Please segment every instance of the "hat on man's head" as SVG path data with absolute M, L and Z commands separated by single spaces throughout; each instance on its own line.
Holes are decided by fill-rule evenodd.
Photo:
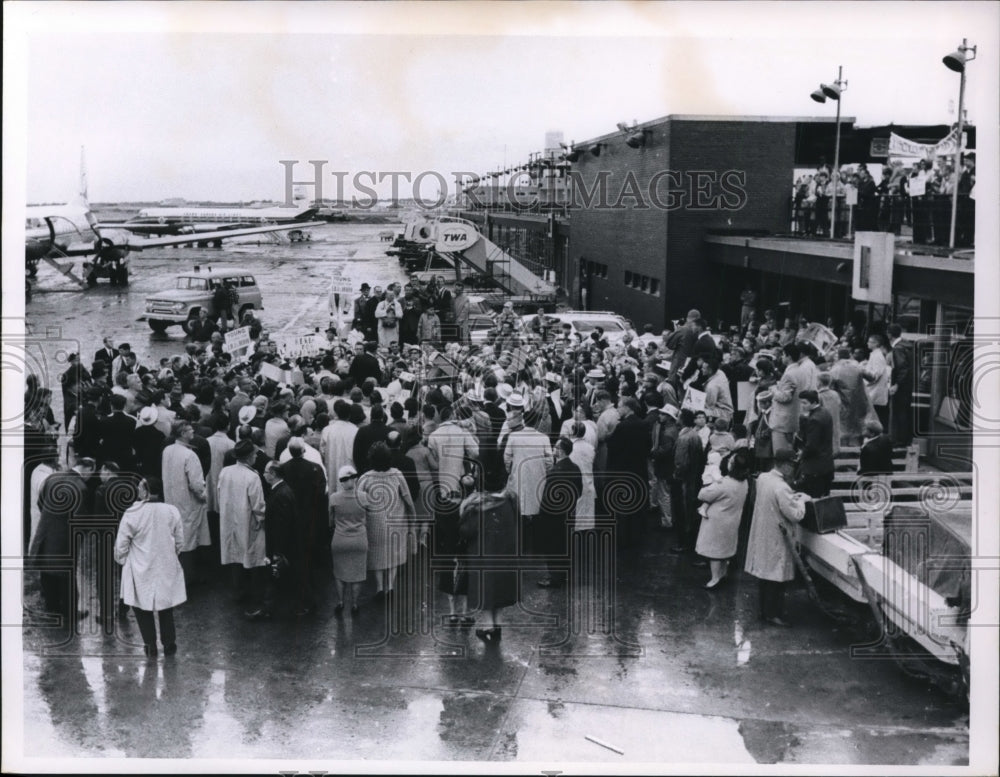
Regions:
M 589 371 L 586 375 L 587 378 L 595 380 L 604 380 L 606 376 L 603 370 L 598 368 L 596 368 Z
M 506 397 L 506 403 L 508 408 L 517 409 L 521 409 L 525 407 L 525 399 L 523 395 L 519 393 L 512 393 Z
M 242 459 L 246 458 L 254 453 L 254 445 L 250 440 L 244 439 L 237 443 L 236 444 L 233 449 L 234 456 L 238 459 Z
M 498 396 L 503 400 L 507 400 L 513 393 L 513 386 L 508 383 L 499 383 L 496 388 Z
M 679 418 L 680 409 L 676 406 L 669 403 L 665 403 L 662 407 L 658 408 L 658 412 L 668 415 L 675 419 Z
M 361 284 L 360 290 L 362 291 L 366 291 L 371 289 L 370 285 L 366 282 Z
M 158 415 L 158 411 L 156 407 L 152 406 L 146 406 L 138 413 L 138 422 L 140 426 L 148 426 L 152 425 L 157 421 Z
M 562 381 L 559 375 L 553 372 L 547 372 L 544 377 L 544 380 L 549 383 L 560 384 Z
M 240 425 L 248 425 L 257 416 L 257 409 L 252 403 L 241 407 L 238 413 L 238 418 Z
M 338 481 L 343 481 L 358 477 L 357 469 L 349 463 L 340 467 L 337 473 Z
M 701 314 L 699 310 L 695 309 L 690 309 L 687 314 L 687 320 L 692 321 L 701 318 Z

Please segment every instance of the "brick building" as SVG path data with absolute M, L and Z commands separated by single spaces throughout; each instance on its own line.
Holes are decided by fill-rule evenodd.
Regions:
M 569 261 L 576 263 L 565 276 L 572 297 L 578 304 L 585 289 L 588 308 L 626 311 L 637 327 L 649 322 L 659 329 L 670 318 L 682 317 L 691 306 L 698 306 L 711 321 L 731 320 L 738 302 L 716 268 L 706 262 L 703 238 L 710 231 L 741 233 L 782 232 L 788 229 L 788 207 L 798 142 L 803 135 L 832 132 L 834 120 L 754 117 L 667 116 L 578 144 L 584 151 L 574 166 L 574 203 Z M 571 280 L 573 268 L 579 271 L 575 282 Z M 845 118 L 841 126 L 849 126 L 853 119 Z M 602 178 L 607 197 L 601 197 Z

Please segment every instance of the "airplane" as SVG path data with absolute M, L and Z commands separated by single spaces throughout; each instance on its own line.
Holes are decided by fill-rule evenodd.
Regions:
M 232 208 L 220 208 L 189 206 L 164 207 L 143 209 L 134 217 L 123 223 L 101 224 L 106 228 L 123 229 L 135 234 L 146 235 L 199 235 L 204 232 L 229 230 L 258 225 L 293 224 L 301 228 L 301 222 L 312 221 L 319 213 L 319 208 L 299 200 L 294 207 Z
M 114 286 L 128 284 L 127 256 L 131 252 L 192 242 L 192 234 L 180 234 L 152 239 L 136 239 L 116 225 L 100 224 L 91 210 L 87 195 L 86 170 L 81 151 L 81 173 L 80 192 L 69 204 L 28 206 L 26 210 L 26 273 L 30 279 L 36 276 L 39 262 L 44 260 L 82 287 L 94 287 L 100 277 L 108 277 Z M 323 225 L 322 221 L 293 221 L 283 224 L 263 223 L 258 226 L 217 230 L 197 233 L 196 242 L 220 246 L 223 239 L 264 233 L 294 230 Z M 82 265 L 84 276 L 82 280 L 73 273 L 72 263 L 60 263 L 60 258 L 93 257 Z M 30 280 L 26 290 L 30 295 Z M 287 216 L 290 209 L 282 209 Z
M 55 206 L 31 206 L 26 221 L 26 270 L 29 277 L 35 277 L 39 261 L 44 260 L 82 286 L 94 287 L 100 277 L 108 277 L 114 285 L 127 285 L 129 273 L 126 256 L 134 251 L 191 243 L 193 239 L 190 234 L 168 236 L 149 239 L 138 239 L 121 230 L 107 229 L 98 223 L 88 204 L 68 204 Z M 219 245 L 223 239 L 259 234 L 303 229 L 307 227 L 322 226 L 325 222 L 316 221 L 220 230 L 196 234 L 197 242 Z M 84 278 L 83 282 L 73 274 L 71 265 L 62 264 L 59 259 L 75 257 L 93 257 L 82 264 Z

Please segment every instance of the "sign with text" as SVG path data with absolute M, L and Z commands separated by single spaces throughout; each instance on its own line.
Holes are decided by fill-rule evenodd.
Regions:
M 281 354 L 287 358 L 293 359 L 303 357 L 312 357 L 318 355 L 324 343 L 316 333 L 299 334 L 277 333 L 270 336 Z
M 224 352 L 235 355 L 240 352 L 244 352 L 252 345 L 252 341 L 249 327 L 242 327 L 228 331 L 225 335 L 223 346 Z
M 435 249 L 440 252 L 456 252 L 465 250 L 474 244 L 480 237 L 474 225 L 468 224 L 444 222 L 436 224 L 434 233 L 435 241 Z
M 705 392 L 689 387 L 685 393 L 681 407 L 683 409 L 691 410 L 693 412 L 704 412 L 706 403 L 706 396 Z
M 884 232 L 864 232 L 860 231 L 855 233 L 853 272 L 852 295 L 855 300 L 879 304 L 892 304 L 892 285 L 894 254 L 894 234 Z

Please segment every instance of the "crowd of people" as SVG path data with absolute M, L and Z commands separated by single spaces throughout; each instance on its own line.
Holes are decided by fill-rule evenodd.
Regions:
M 99 619 L 110 625 L 131 606 L 150 656 L 157 652 L 153 613 L 158 612 L 164 653 L 177 650 L 172 609 L 225 568 L 245 618 L 307 617 L 328 600 L 338 617 L 360 617 L 363 585 L 371 580 L 376 599 L 398 603 L 399 569 L 408 564 L 437 572 L 417 598 L 432 604 L 432 584 L 448 599 L 447 625 L 463 629 L 477 624 L 470 602 L 484 619 L 476 634 L 487 644 L 500 640 L 502 611 L 521 597 L 516 569 L 470 573 L 470 558 L 513 555 L 538 572 L 539 588 L 565 586 L 578 542 L 613 527 L 619 552 L 638 555 L 654 531 L 673 532 L 672 552 L 710 571 L 705 586 L 712 591 L 730 580 L 733 561 L 761 581 L 761 616 L 784 626 L 783 589 L 793 575 L 792 556 L 781 535 L 781 525 L 803 519 L 809 501 L 829 495 L 839 448 L 860 445 L 863 474 L 891 471 L 892 448 L 912 439 L 913 358 L 898 326 L 865 336 L 850 325 L 819 352 L 806 319 L 778 321 L 769 309 L 758 323 L 754 297 L 743 295 L 740 327 L 714 334 L 697 309 L 658 335 L 648 325 L 610 345 L 599 328 L 587 338 L 542 326 L 543 314 L 524 325 L 508 306 L 498 313 L 495 337 L 484 347 L 470 344 L 463 290 L 435 282 L 382 289 L 362 285 L 349 331 L 332 327 L 314 353 L 292 359 L 258 326 L 247 354 L 234 358 L 219 337 L 185 343 L 184 352 L 146 365 L 129 345 L 106 337 L 87 370 L 76 353 L 61 378 L 66 433 L 53 417 L 51 391 L 29 378 L 26 396 L 25 532 L 32 558 L 72 557 L 71 525 L 90 515 L 94 528 L 115 533 L 115 558 L 123 567 L 118 594 L 114 575 L 98 574 Z M 70 620 L 86 612 L 77 574 L 40 565 L 43 605 Z
M 864 163 L 852 169 L 843 166 L 835 182 L 831 165 L 821 165 L 815 173 L 801 176 L 794 184 L 792 193 L 793 231 L 800 235 L 824 237 L 846 237 L 849 229 L 856 231 L 882 231 L 900 235 L 904 225 L 911 227 L 913 243 L 948 247 L 951 237 L 951 212 L 955 180 L 953 158 L 942 156 L 935 161 L 921 160 L 908 167 L 899 159 L 883 166 L 880 179 L 876 181 Z M 959 172 L 955 235 L 955 247 L 972 247 L 975 241 L 975 156 L 966 153 Z M 837 196 L 836 223 L 831 233 L 832 197 Z

